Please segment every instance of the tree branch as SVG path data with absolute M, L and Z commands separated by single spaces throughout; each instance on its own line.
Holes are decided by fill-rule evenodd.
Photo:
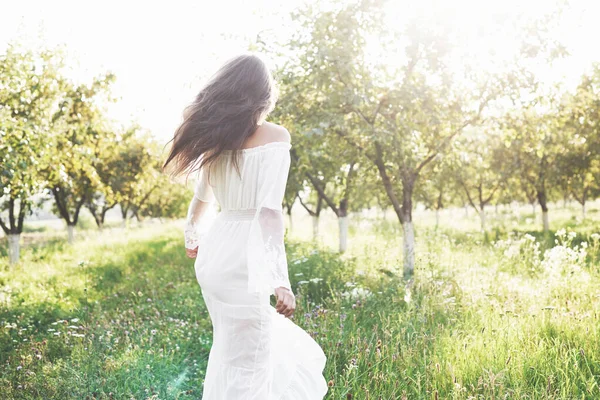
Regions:
M 324 190 L 320 185 L 318 180 L 312 176 L 309 172 L 306 172 L 306 175 L 310 181 L 313 186 L 326 202 L 329 207 L 330 207 L 335 214 L 339 216 L 339 210 L 331 198 L 327 196 Z
M 316 212 L 315 212 L 312 210 L 305 204 L 300 196 L 298 196 L 299 201 L 300 203 L 311 216 L 316 216 Z

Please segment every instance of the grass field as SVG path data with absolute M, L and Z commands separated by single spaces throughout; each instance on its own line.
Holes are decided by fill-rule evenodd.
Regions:
M 315 337 L 329 358 L 324 373 L 330 385 L 327 399 L 600 399 L 600 201 L 589 206 L 588 218 L 581 222 L 578 207 L 555 205 L 550 214 L 552 233 L 543 236 L 529 207 L 490 209 L 488 234 L 479 233 L 477 216 L 461 209 L 445 211 L 436 230 L 432 212 L 416 212 L 417 259 L 414 284 L 409 291 L 401 278 L 401 230 L 394 218 L 352 216 L 349 251 L 341 256 L 334 251 L 337 237 L 335 220 L 330 216 L 323 217 L 320 240 L 310 241 L 310 220 L 296 218 L 287 245 L 290 274 L 299 305 L 293 320 Z M 29 226 L 20 266 L 8 268 L 5 247 L 0 248 L 0 370 L 0 398 L 8 399 L 199 399 L 211 340 L 211 326 L 193 270 L 193 262 L 184 256 L 180 221 L 110 229 L 101 233 L 83 229 L 73 247 L 68 245 L 60 232 Z

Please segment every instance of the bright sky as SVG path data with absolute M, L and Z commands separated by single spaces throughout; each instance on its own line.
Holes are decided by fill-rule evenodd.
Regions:
M 29 43 L 53 45 L 64 44 L 71 57 L 80 61 L 72 73 L 78 78 L 88 78 L 109 70 L 117 75 L 113 93 L 122 99 L 109 110 L 112 117 L 124 123 L 135 121 L 149 129 L 162 141 L 167 141 L 180 120 L 182 110 L 200 88 L 201 82 L 229 57 L 247 50 L 248 43 L 260 32 L 263 37 L 286 37 L 290 32 L 291 22 L 289 12 L 305 0 L 217 0 L 174 0 L 158 2 L 125 0 L 115 1 L 21 0 L 4 3 L 0 15 L 0 51 L 13 39 Z M 387 21 L 392 26 L 398 26 L 410 16 L 421 15 L 427 20 L 439 20 L 451 27 L 467 56 L 477 58 L 485 66 L 491 48 L 498 54 L 510 53 L 514 44 L 509 32 L 495 32 L 488 28 L 503 21 L 514 21 L 519 13 L 529 17 L 545 13 L 555 1 L 549 0 L 390 0 L 387 7 Z M 560 26 L 552 30 L 568 47 L 573 56 L 558 66 L 539 65 L 539 71 L 550 79 L 565 79 L 572 85 L 593 61 L 600 61 L 600 54 L 597 50 L 597 40 L 600 36 L 600 0 L 573 0 Z

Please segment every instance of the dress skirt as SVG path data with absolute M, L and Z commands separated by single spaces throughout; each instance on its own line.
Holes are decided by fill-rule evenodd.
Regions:
M 248 292 L 248 279 L 246 245 L 254 212 L 238 210 L 234 212 L 221 212 L 203 238 L 195 264 L 196 275 L 213 324 L 213 339 L 205 379 L 202 399 L 207 400 L 322 400 L 327 391 L 327 382 L 322 374 L 326 361 L 325 354 L 312 337 L 289 319 L 277 313 L 274 307 L 270 305 L 270 295 Z

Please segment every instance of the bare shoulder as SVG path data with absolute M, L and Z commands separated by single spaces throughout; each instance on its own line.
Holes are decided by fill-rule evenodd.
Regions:
M 272 142 L 284 142 L 291 143 L 291 136 L 289 132 L 285 127 L 272 123 L 266 121 L 262 124 L 261 124 L 254 134 L 247 139 L 244 148 L 254 147 L 266 144 Z

